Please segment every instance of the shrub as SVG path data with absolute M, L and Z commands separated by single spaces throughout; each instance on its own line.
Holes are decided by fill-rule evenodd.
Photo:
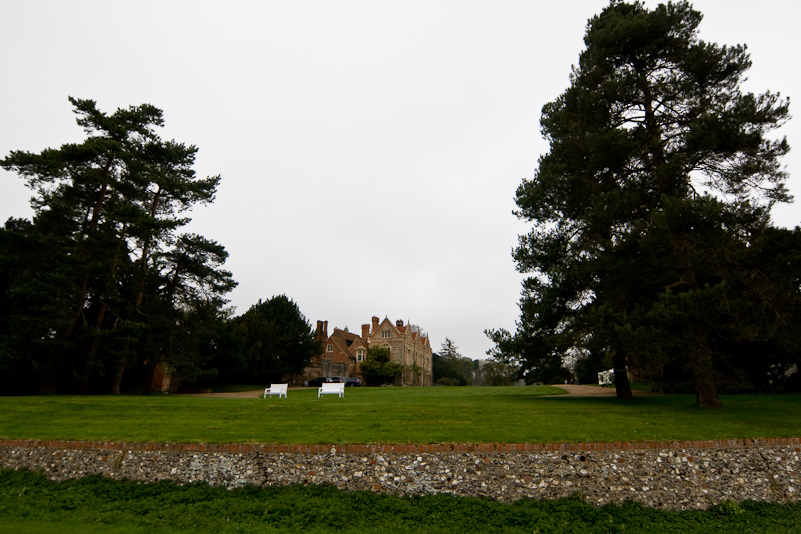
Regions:
M 437 380 L 437 385 L 440 386 L 460 386 L 460 382 L 457 378 L 453 378 L 443 377 Z

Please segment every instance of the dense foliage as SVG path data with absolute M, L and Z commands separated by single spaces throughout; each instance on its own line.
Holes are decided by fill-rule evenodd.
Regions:
M 477 378 L 486 386 L 511 386 L 517 382 L 520 374 L 520 370 L 517 366 L 504 361 L 492 358 L 485 361 L 477 374 Z
M 432 371 L 434 383 L 445 386 L 451 386 L 482 385 L 480 384 L 475 384 L 475 376 L 478 369 L 478 362 L 463 356 L 458 350 L 458 348 L 452 340 L 446 338 L 442 344 L 438 353 L 432 354 Z
M 524 499 L 511 504 L 486 499 L 457 497 L 441 494 L 410 497 L 391 496 L 368 492 L 345 492 L 326 486 L 246 487 L 232 490 L 201 484 L 178 485 L 168 482 L 148 484 L 116 480 L 95 476 L 58 483 L 26 471 L 0 470 L 0 530 L 11 532 L 55 531 L 70 533 L 107 532 L 190 532 L 194 533 L 335 532 L 443 533 L 492 532 L 520 533 L 543 532 L 555 533 L 666 532 L 733 532 L 742 533 L 793 532 L 801 521 L 801 505 L 725 501 L 705 511 L 670 511 L 650 509 L 633 503 L 596 507 L 577 498 L 546 501 Z
M 242 315 L 232 319 L 227 326 L 224 346 L 219 348 L 216 364 L 222 383 L 265 383 L 291 381 L 292 374 L 301 374 L 313 356 L 322 354 L 322 345 L 315 337 L 315 332 L 294 301 L 282 294 L 264 302 L 260 300 Z
M 392 383 L 394 379 L 402 374 L 403 370 L 403 365 L 391 362 L 390 349 L 375 345 L 368 348 L 365 358 L 360 364 L 360 370 L 365 380 L 367 385 L 376 386 L 388 383 Z
M 568 90 L 543 108 L 541 126 L 551 150 L 540 159 L 536 175 L 517 188 L 518 217 L 534 223 L 533 231 L 521 237 L 514 255 L 519 271 L 532 274 L 524 283 L 518 332 L 490 331 L 498 356 L 523 363 L 526 368 L 549 377 L 565 362 L 591 358 L 582 369 L 614 367 L 619 397 L 631 398 L 627 371 L 667 385 L 693 387 L 699 405 L 720 406 L 718 392 L 722 387 L 757 388 L 783 381 L 801 356 L 798 325 L 801 320 L 801 231 L 776 228 L 769 222 L 771 205 L 789 201 L 781 159 L 790 149 L 785 139 L 769 135 L 789 118 L 788 101 L 770 92 L 757 96 L 740 89 L 750 62 L 745 46 L 721 46 L 699 40 L 698 29 L 702 16 L 686 2 L 660 4 L 650 11 L 641 4 L 615 1 L 588 22 L 584 49 L 571 75 Z
M 160 139 L 155 129 L 163 125 L 162 111 L 146 104 L 106 114 L 98 110 L 94 101 L 70 98 L 79 124 L 86 133 L 85 141 L 35 153 L 12 151 L 0 164 L 4 168 L 18 173 L 32 190 L 33 221 L 10 219 L 0 233 L 0 386 L 2 392 L 113 391 L 132 388 L 148 390 L 156 368 L 165 362 L 190 381 L 206 374 L 216 326 L 223 317 L 224 295 L 237 284 L 222 267 L 228 255 L 222 245 L 198 235 L 179 232 L 189 220 L 182 214 L 196 205 L 212 202 L 221 177 L 198 178 L 192 168 L 198 148 Z

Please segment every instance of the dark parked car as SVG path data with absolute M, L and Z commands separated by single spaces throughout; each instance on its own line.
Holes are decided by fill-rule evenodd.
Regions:
M 344 383 L 348 380 L 342 377 L 332 376 L 334 377 L 320 377 L 309 380 L 308 383 L 309 387 L 320 387 L 322 383 Z
M 323 383 L 328 383 L 333 381 L 330 378 L 326 377 L 318 377 L 308 381 L 308 386 L 311 387 L 321 387 L 322 382 Z
M 356 377 L 351 377 L 353 378 L 348 378 L 345 383 L 346 387 L 353 387 L 362 386 L 362 381 L 360 378 Z

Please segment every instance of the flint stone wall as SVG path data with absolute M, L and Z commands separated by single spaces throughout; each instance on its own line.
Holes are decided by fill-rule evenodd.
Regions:
M 231 444 L 187 444 L 72 442 L 36 440 L 0 440 L 0 467 L 36 470 L 57 481 L 94 474 L 149 482 L 167 479 L 180 483 L 199 482 L 232 487 L 255 485 L 329 484 L 344 490 L 365 490 L 399 494 L 444 493 L 511 501 L 526 497 L 548 499 L 579 495 L 592 504 L 620 503 L 630 499 L 647 506 L 669 509 L 703 509 L 724 499 L 736 501 L 755 500 L 798 503 L 801 490 L 801 437 L 783 439 L 656 443 L 509 444 L 483 444 L 307 446 Z

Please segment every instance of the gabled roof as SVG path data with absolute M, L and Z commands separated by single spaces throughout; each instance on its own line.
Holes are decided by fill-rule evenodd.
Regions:
M 354 358 L 356 357 L 356 350 L 359 348 L 367 348 L 361 337 L 355 334 L 335 327 L 333 332 L 326 342 L 336 344 L 340 349 L 340 350 L 350 355 Z
M 386 323 L 388 325 L 399 334 L 405 332 L 405 327 L 399 327 L 394 324 L 389 319 L 385 317 L 385 319 L 379 323 L 379 327 L 383 327 Z M 375 333 L 374 331 L 373 334 Z
M 331 337 L 336 336 L 334 335 L 341 337 L 346 340 L 350 343 L 354 342 L 356 340 L 361 339 L 359 335 L 338 328 L 334 328 L 334 331 Z
M 405 325 L 399 326 L 386 317 L 370 332 L 368 330 L 368 339 L 381 338 L 379 331 L 385 330 L 387 325 L 400 337 L 410 341 L 425 349 L 430 349 L 430 342 L 428 336 L 422 332 L 419 328 L 412 328 L 412 324 L 407 321 Z M 326 342 L 336 344 L 341 351 L 356 357 L 356 350 L 360 348 L 368 348 L 368 342 L 358 334 L 341 329 L 335 327 L 333 333 L 327 338 Z

